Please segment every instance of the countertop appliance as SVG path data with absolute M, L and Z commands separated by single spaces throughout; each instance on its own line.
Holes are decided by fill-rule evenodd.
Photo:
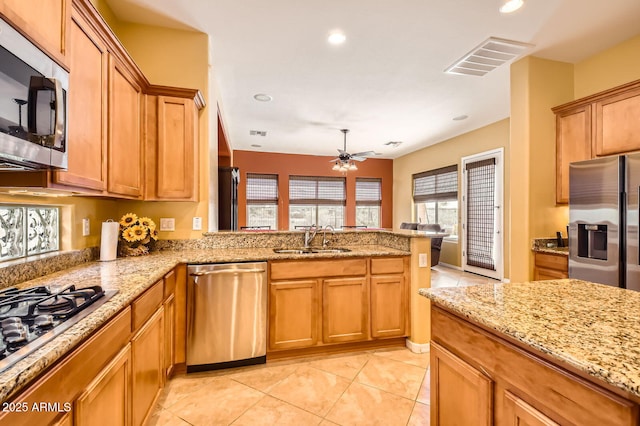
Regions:
M 52 168 L 68 168 L 66 136 L 67 98 L 70 74 L 6 22 L 0 18 L 0 170 L 30 170 Z
M 0 346 L 0 372 L 5 370 L 84 318 L 117 293 L 116 290 L 105 291 L 99 286 L 80 288 L 71 285 L 58 287 L 50 286 L 39 286 L 25 289 L 7 288 L 0 290 L 0 331 L 1 335 Z
M 267 305 L 267 262 L 188 265 L 187 301 L 187 346 L 186 361 L 188 373 L 201 371 L 262 363 L 266 363 Z
M 238 230 L 238 188 L 240 177 L 239 169 L 234 167 L 218 167 L 218 210 L 218 230 L 230 230 L 234 231 Z
M 638 250 L 639 206 L 638 200 L 640 189 L 640 153 L 621 156 L 604 157 L 570 164 L 569 235 L 569 277 L 640 291 L 640 251 Z

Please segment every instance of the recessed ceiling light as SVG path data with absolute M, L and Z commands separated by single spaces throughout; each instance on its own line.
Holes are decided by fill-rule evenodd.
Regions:
M 335 30 L 331 31 L 328 37 L 328 42 L 334 45 L 338 45 L 343 43 L 346 41 L 346 37 L 344 33 L 342 31 L 338 30 Z
M 251 147 L 258 148 L 259 148 L 262 146 L 258 144 L 252 144 Z
M 457 116 L 452 119 L 455 121 L 460 121 L 464 120 L 468 118 L 468 115 L 459 115 L 461 116 Z
M 519 9 L 523 6 L 524 2 L 523 0 L 507 0 L 499 9 L 500 12 L 506 14 L 514 12 Z
M 254 94 L 254 99 L 261 102 L 268 102 L 272 100 L 273 99 L 270 95 L 264 94 L 256 94 L 255 96 Z

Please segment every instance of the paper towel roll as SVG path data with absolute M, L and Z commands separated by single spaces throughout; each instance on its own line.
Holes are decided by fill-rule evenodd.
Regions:
M 100 261 L 110 261 L 116 259 L 117 255 L 117 249 L 119 229 L 119 223 L 111 220 L 102 223 L 101 236 Z

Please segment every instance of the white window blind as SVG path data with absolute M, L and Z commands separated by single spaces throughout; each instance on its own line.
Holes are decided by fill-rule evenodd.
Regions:
M 247 173 L 246 196 L 247 204 L 278 204 L 278 176 L 273 174 L 261 174 Z
M 291 204 L 335 205 L 346 205 L 345 178 L 322 177 L 302 176 L 290 176 L 289 181 L 289 198 Z
M 381 191 L 381 179 L 377 178 L 356 178 L 356 205 L 362 205 L 377 206 L 381 205 L 382 198 Z
M 458 180 L 457 165 L 453 165 L 416 174 L 413 175 L 413 198 L 416 203 L 421 202 L 445 200 L 457 200 L 458 190 Z

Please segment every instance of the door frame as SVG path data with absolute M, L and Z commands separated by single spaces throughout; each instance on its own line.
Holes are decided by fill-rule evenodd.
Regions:
M 504 225 L 504 148 L 497 148 L 461 158 L 461 178 L 462 182 L 461 203 L 461 227 L 462 231 L 460 236 L 461 246 L 461 265 L 463 270 L 503 281 L 504 277 L 504 237 L 503 233 Z M 467 235 L 466 237 L 467 216 L 468 212 L 466 199 L 467 187 L 466 164 L 484 160 L 491 158 L 495 158 L 496 162 L 495 173 L 495 182 L 494 195 L 495 205 L 498 212 L 495 216 L 494 224 L 495 230 L 494 236 L 495 250 L 495 263 L 496 271 L 492 271 L 483 268 L 467 265 L 466 250 Z

